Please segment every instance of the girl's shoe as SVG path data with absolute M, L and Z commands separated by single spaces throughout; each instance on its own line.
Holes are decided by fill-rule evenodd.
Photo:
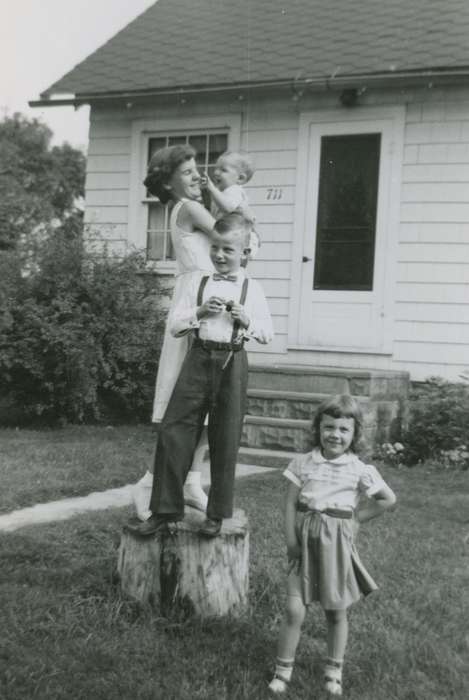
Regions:
M 332 665 L 326 664 L 324 675 L 325 683 L 325 689 L 328 694 L 334 696 L 342 696 L 342 668 Z
M 268 688 L 271 694 L 275 696 L 281 696 L 286 694 L 288 690 L 289 681 L 287 681 L 283 678 L 277 674 L 275 674 L 271 682 L 269 683 Z
M 132 497 L 138 519 L 144 522 L 150 518 L 152 514 L 149 508 L 152 490 L 153 480 L 153 475 L 151 472 L 147 471 L 143 477 L 132 487 Z

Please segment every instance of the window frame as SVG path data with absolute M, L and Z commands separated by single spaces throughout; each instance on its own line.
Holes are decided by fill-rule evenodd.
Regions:
M 149 143 L 149 139 L 165 136 L 198 132 L 203 133 L 214 131 L 226 131 L 228 135 L 228 149 L 233 150 L 239 150 L 241 139 L 241 114 L 231 114 L 218 116 L 198 117 L 178 117 L 159 119 L 149 119 L 135 120 L 132 124 L 128 230 L 128 239 L 129 245 L 141 250 L 147 251 L 148 203 L 156 200 L 147 198 L 143 182 L 146 172 Z M 162 274 L 173 275 L 176 270 L 176 261 L 161 261 L 147 260 L 147 269 Z

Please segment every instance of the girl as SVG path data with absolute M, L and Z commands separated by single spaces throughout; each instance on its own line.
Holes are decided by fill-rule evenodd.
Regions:
M 359 558 L 354 542 L 357 525 L 380 515 L 395 504 L 395 496 L 374 467 L 363 463 L 355 454 L 362 434 L 362 414 L 357 401 L 348 395 L 337 395 L 325 401 L 319 406 L 313 422 L 313 452 L 295 457 L 284 473 L 289 482 L 285 508 L 285 530 L 290 571 L 288 576 L 286 613 L 281 627 L 275 675 L 268 688 L 275 696 L 285 693 L 292 674 L 294 659 L 307 606 L 314 601 L 319 602 L 325 611 L 327 630 L 327 656 L 325 671 L 325 690 L 332 695 L 342 695 L 342 666 L 348 635 L 347 607 L 378 588 Z M 365 506 L 358 502 L 363 494 L 369 498 Z
M 200 178 L 195 161 L 195 152 L 190 145 L 174 145 L 156 151 L 150 160 L 147 176 L 144 183 L 150 193 L 158 197 L 162 205 L 172 201 L 170 221 L 171 239 L 177 263 L 177 273 L 169 314 L 183 295 L 194 273 L 203 272 L 212 273 L 214 269 L 209 255 L 211 234 L 215 220 L 200 202 L 201 197 Z M 159 362 L 152 419 L 155 424 L 161 422 L 188 349 L 188 337 L 174 338 L 166 328 Z M 207 497 L 200 484 L 200 469 L 207 446 L 207 438 L 205 428 L 195 452 L 192 466 L 185 483 L 184 494 L 186 503 L 205 512 L 207 504 Z M 133 499 L 139 519 L 145 521 L 152 515 L 149 507 L 154 473 L 148 471 L 133 488 Z

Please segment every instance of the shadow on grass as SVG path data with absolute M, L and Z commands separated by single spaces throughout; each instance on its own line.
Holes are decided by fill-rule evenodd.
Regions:
M 285 601 L 285 556 L 281 511 L 283 484 L 279 473 L 241 480 L 237 487 L 237 506 L 246 509 L 251 525 L 250 613 L 237 620 L 171 622 L 156 615 L 153 611 L 122 596 L 114 569 L 121 528 L 130 514 L 127 508 L 85 515 L 70 520 L 0 536 L 0 627 L 0 697 L 4 700 L 44 699 L 51 700 L 136 700 L 261 700 L 267 697 L 266 682 L 273 668 L 278 629 Z M 460 610 L 467 593 L 467 574 L 461 562 L 463 528 L 455 529 L 452 504 L 460 502 L 462 481 L 446 481 L 443 474 L 422 479 L 421 473 L 386 473 L 400 500 L 399 510 L 361 530 L 359 548 L 382 590 L 350 610 L 351 631 L 345 674 L 345 689 L 349 700 L 425 700 L 468 696 L 466 621 Z M 322 666 L 325 649 L 325 627 L 322 611 L 315 606 L 308 615 L 301 640 L 289 699 L 322 698 Z M 447 508 L 442 511 L 436 506 L 444 500 Z

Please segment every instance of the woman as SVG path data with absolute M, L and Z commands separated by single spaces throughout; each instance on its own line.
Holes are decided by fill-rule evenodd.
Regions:
M 210 243 L 209 239 L 215 220 L 199 201 L 201 197 L 200 178 L 195 161 L 195 151 L 188 145 L 176 145 L 158 150 L 151 158 L 144 183 L 150 193 L 158 197 L 161 203 L 173 202 L 170 220 L 171 239 L 177 262 L 177 270 L 171 308 L 176 304 L 183 294 L 193 273 L 199 271 L 211 273 L 213 268 L 209 255 Z M 166 327 L 159 363 L 152 419 L 155 423 L 161 422 L 188 348 L 188 336 L 174 338 Z M 200 469 L 207 444 L 205 428 L 195 452 L 193 463 L 185 483 L 184 494 L 186 503 L 201 510 L 206 511 L 207 497 L 200 484 Z M 150 517 L 149 503 L 152 489 L 153 474 L 149 470 L 134 487 L 133 497 L 139 519 L 145 520 Z

